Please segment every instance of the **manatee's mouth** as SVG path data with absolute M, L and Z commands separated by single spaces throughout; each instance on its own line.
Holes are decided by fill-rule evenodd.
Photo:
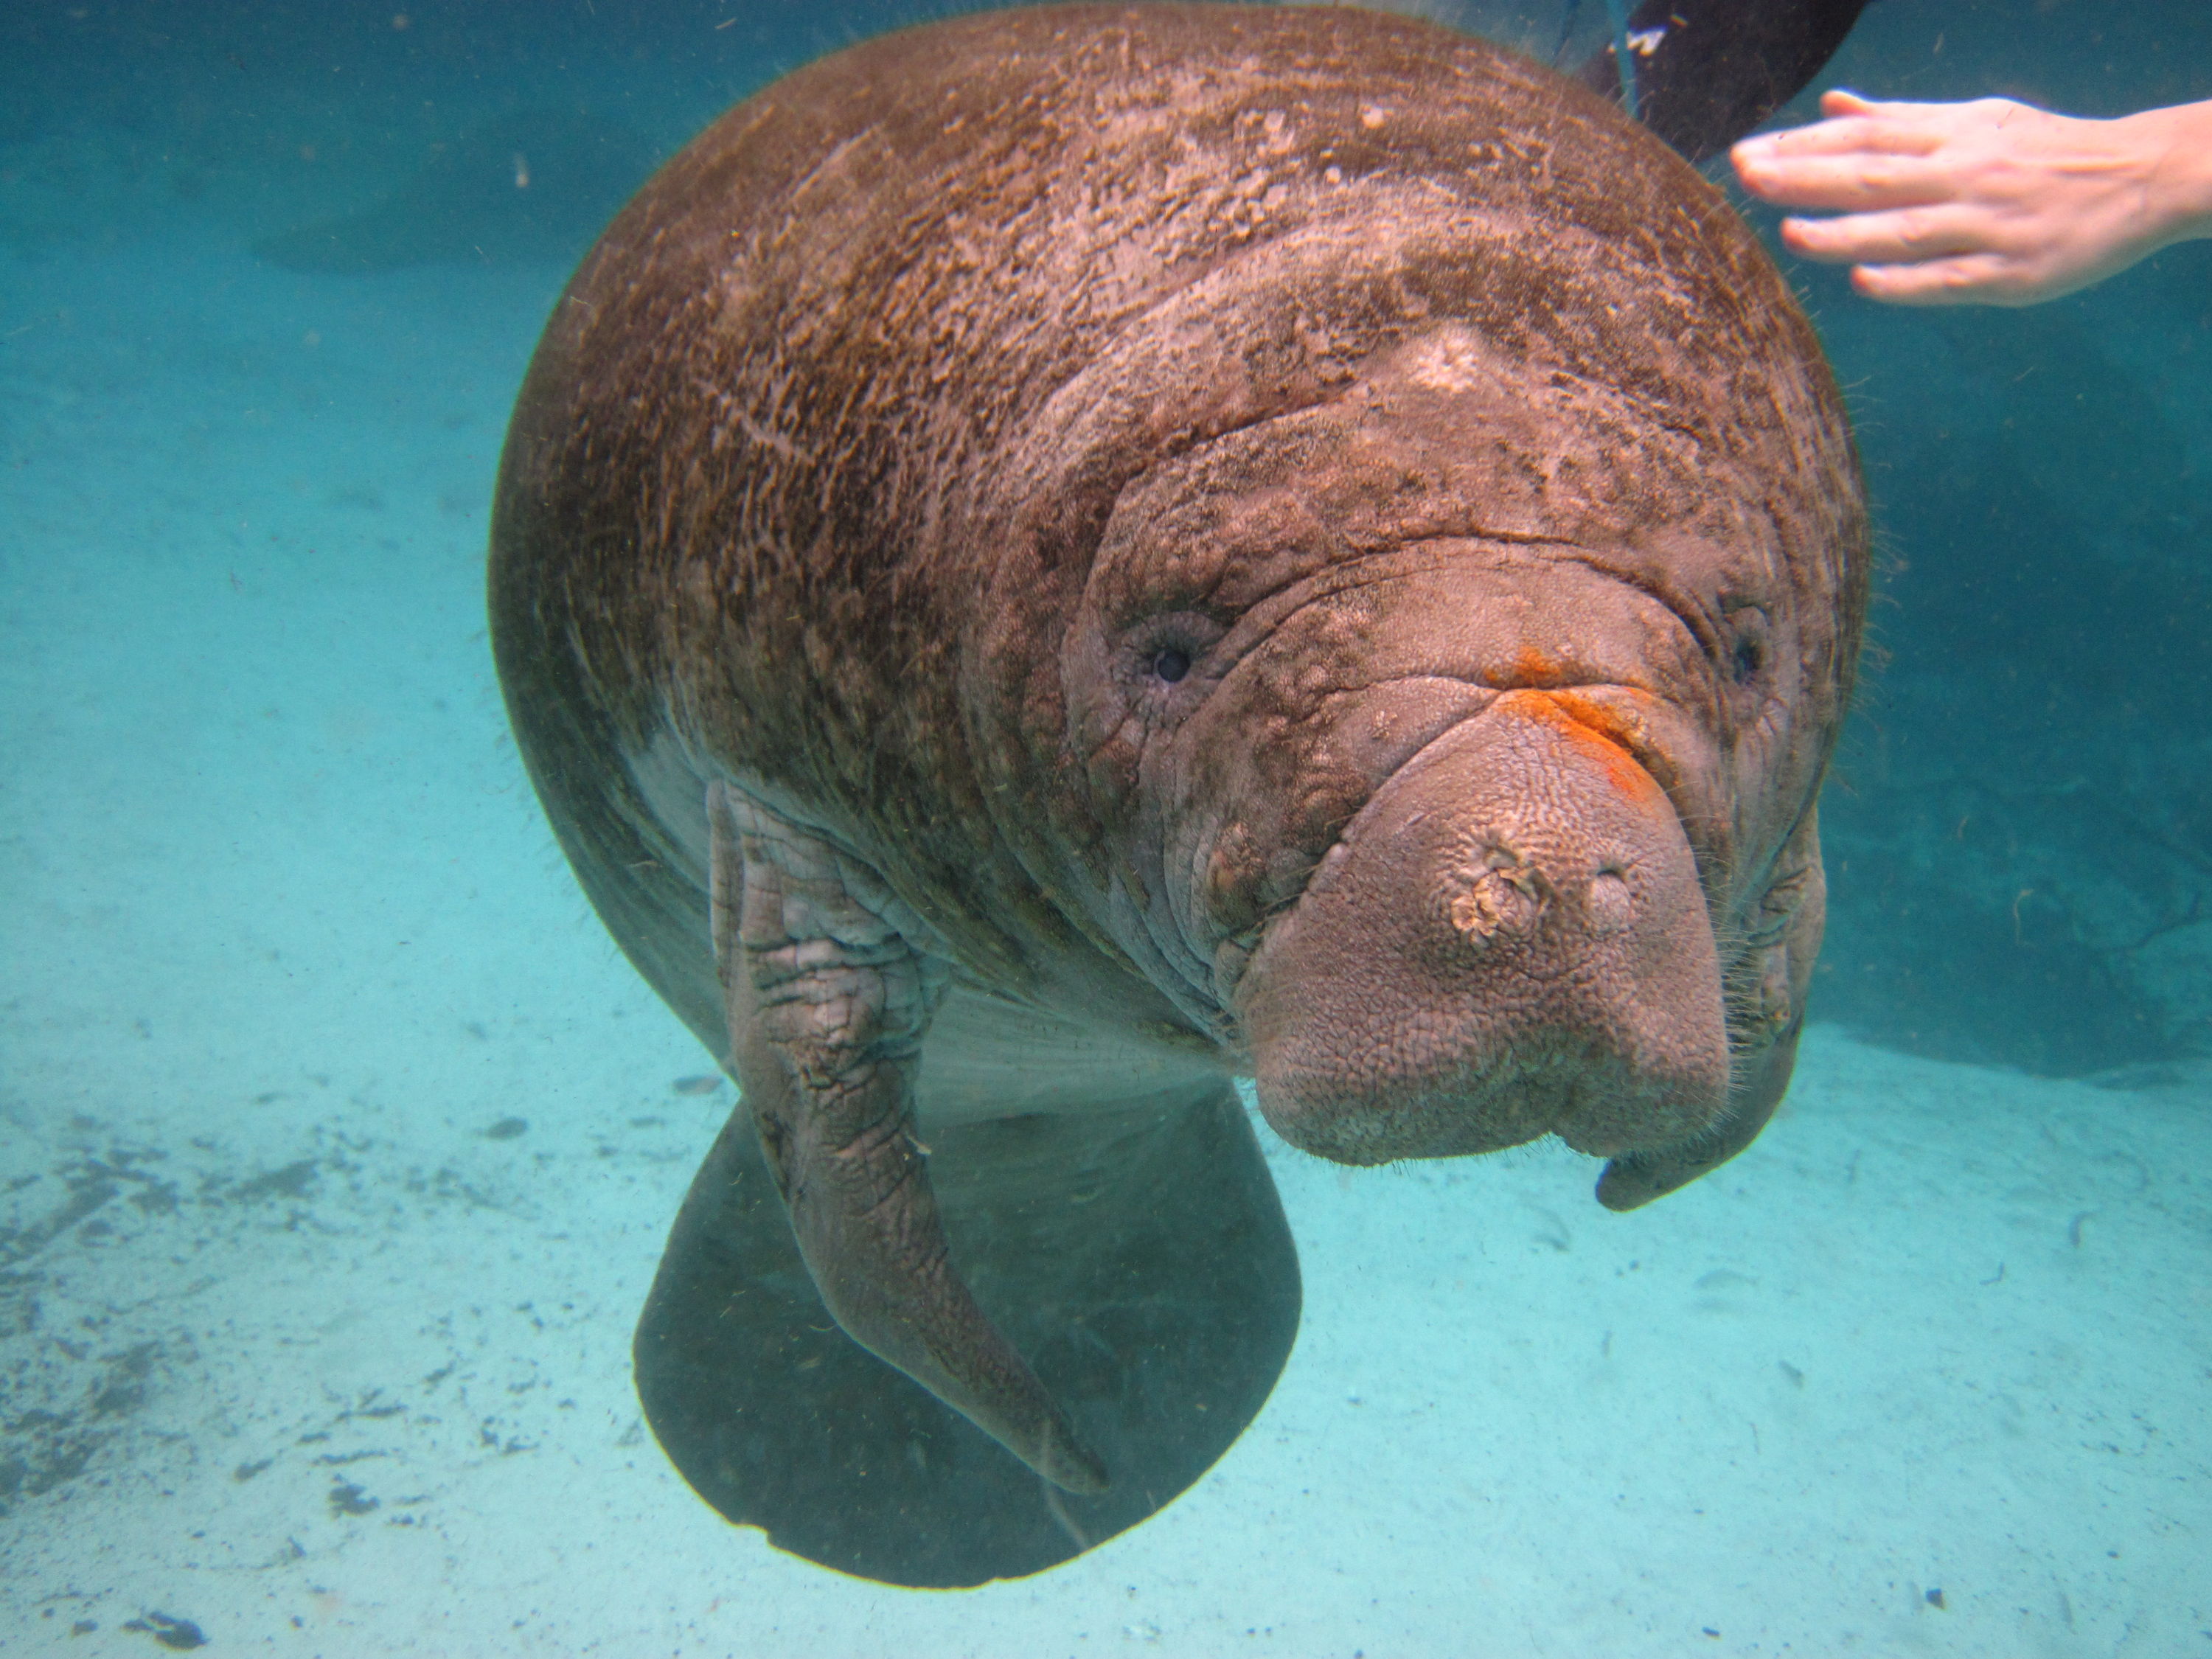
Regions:
M 1727 1097 L 1729 1059 L 1717 948 L 1691 848 L 1666 791 L 1635 750 L 1650 750 L 1618 706 L 1583 690 L 1507 691 L 1423 747 L 1378 788 L 1321 861 L 1296 902 L 1267 926 L 1235 992 L 1266 1117 L 1292 1143 L 1340 1162 L 1360 1164 L 1490 1151 L 1555 1132 L 1578 1150 L 1607 1156 L 1678 1143 L 1716 1121 Z

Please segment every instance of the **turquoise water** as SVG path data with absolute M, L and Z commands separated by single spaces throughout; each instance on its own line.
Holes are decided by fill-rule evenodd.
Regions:
M 1858 419 L 1885 562 L 1864 692 L 1825 803 L 1832 926 L 1797 1084 L 1761 1141 L 1711 1179 L 1625 1218 L 1589 1201 L 1593 1165 L 1556 1146 L 1478 1162 L 1339 1170 L 1267 1140 L 1306 1279 L 1300 1341 L 1265 1412 L 1209 1475 L 1158 1516 L 1053 1571 L 969 1592 L 904 1592 L 823 1571 L 722 1522 L 674 1474 L 639 1416 L 628 1345 L 671 1218 L 733 1096 L 613 947 L 561 860 L 509 740 L 484 639 L 481 574 L 490 481 L 520 372 L 570 266 L 637 173 L 774 73 L 919 12 L 890 4 L 404 9 L 391 4 L 52 8 L 0 21 L 0 1650 L 133 1654 L 157 1645 L 308 1654 L 1740 1654 L 2182 1655 L 2212 1650 L 2212 741 L 2197 711 L 2212 702 L 2212 245 L 2184 246 L 2087 295 L 2027 312 L 1896 313 L 1856 301 L 1832 271 L 1794 268 Z M 2212 96 L 2212 24 L 2197 6 L 1883 3 L 1817 84 L 1929 99 L 2002 92 L 2090 114 Z M 1467 6 L 1442 15 L 1548 52 L 1559 9 Z M 540 157 L 530 212 L 479 182 L 526 150 Z

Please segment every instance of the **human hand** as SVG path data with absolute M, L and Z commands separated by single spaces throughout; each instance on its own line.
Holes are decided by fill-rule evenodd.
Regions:
M 2114 120 L 2075 119 L 1996 97 L 1954 104 L 1874 102 L 1838 89 L 1822 95 L 1823 122 L 1742 141 L 1730 153 L 1740 179 L 1753 195 L 1784 206 L 1843 210 L 1838 219 L 1785 219 L 1782 239 L 1791 250 L 1820 261 L 1852 264 L 1854 288 L 1870 297 L 1898 303 L 2026 305 L 2084 289 L 2171 243 L 2212 233 L 2212 103 L 2146 112 Z

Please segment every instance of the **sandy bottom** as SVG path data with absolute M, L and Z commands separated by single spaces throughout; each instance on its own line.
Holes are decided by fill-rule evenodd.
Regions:
M 507 404 L 559 276 L 546 270 L 296 279 L 182 234 L 16 268 L 0 330 L 6 567 L 0 594 L 4 1073 L 0 1074 L 0 1648 L 92 1654 L 190 1646 L 307 1654 L 1079 1655 L 1148 1648 L 1183 1655 L 2173 1654 L 2211 1652 L 2212 1079 L 2172 1072 L 2125 1092 L 1930 1065 L 1813 1031 L 1786 1111 L 1754 1149 L 1704 1184 L 1625 1218 L 1590 1200 L 1595 1165 L 1555 1148 L 1477 1164 L 1351 1173 L 1271 1149 L 1305 1266 L 1304 1334 L 1267 1410 L 1211 1475 L 1156 1520 L 1043 1577 L 960 1594 L 892 1591 L 781 1555 L 696 1500 L 643 1430 L 628 1380 L 628 1340 L 668 1221 L 731 1097 L 684 1091 L 709 1062 L 619 960 L 562 866 L 505 734 L 479 613 L 484 507 Z

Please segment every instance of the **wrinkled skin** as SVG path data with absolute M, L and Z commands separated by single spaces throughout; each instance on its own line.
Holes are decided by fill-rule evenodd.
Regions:
M 1720 197 L 1644 131 L 1560 77 L 1427 24 L 1346 10 L 1084 6 L 964 18 L 866 43 L 789 76 L 732 112 L 648 184 L 579 272 L 532 364 L 503 466 L 491 572 L 495 648 L 522 749 L 577 872 L 629 957 L 732 1071 L 811 1279 L 843 1327 L 1073 1495 L 1101 1495 L 1121 1478 L 962 1284 L 992 1249 L 937 1212 L 926 1145 L 941 1127 L 1048 1121 L 1078 1158 L 1085 1120 L 1164 1123 L 1249 1073 L 1268 1123 L 1300 1147 L 1349 1164 L 1482 1152 L 1551 1133 L 1608 1160 L 1598 1196 L 1625 1209 L 1691 1180 L 1755 1135 L 1785 1087 L 1822 920 L 1814 797 L 1847 701 L 1866 589 L 1865 518 L 1841 400 L 1785 285 Z

